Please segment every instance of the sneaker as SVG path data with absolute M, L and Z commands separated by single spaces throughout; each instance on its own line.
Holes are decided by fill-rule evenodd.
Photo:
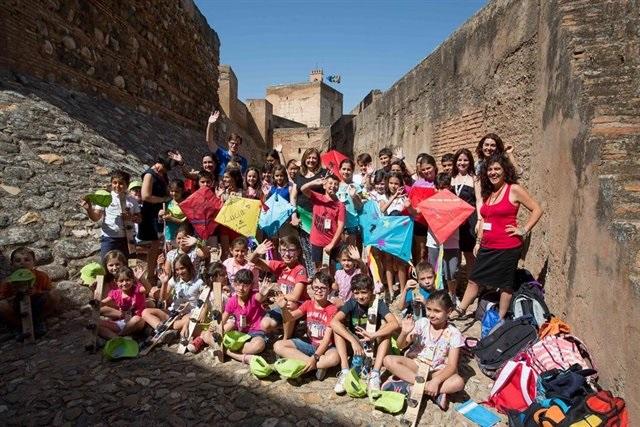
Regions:
M 199 336 L 190 342 L 187 346 L 187 350 L 192 353 L 195 354 L 199 353 L 206 345 L 206 344 L 203 339 Z
M 344 381 L 349 371 L 348 369 L 343 369 L 338 373 L 337 377 L 337 381 L 336 384 L 334 388 L 334 392 L 337 394 L 344 394 L 346 391 L 344 387 Z
M 324 368 L 319 368 L 318 370 L 317 368 L 315 375 L 317 380 L 319 381 L 323 381 L 326 376 L 326 369 Z
M 371 391 L 379 391 L 381 388 L 381 382 L 380 373 L 376 371 L 372 371 L 369 373 L 368 386 L 368 390 Z
M 404 394 L 408 396 L 410 393 L 410 385 L 408 382 L 392 377 L 387 380 L 382 386 L 382 391 L 391 391 L 400 393 Z
M 434 401 L 439 408 L 444 411 L 447 411 L 448 409 L 449 404 L 447 395 L 444 393 L 440 393 L 434 400 Z

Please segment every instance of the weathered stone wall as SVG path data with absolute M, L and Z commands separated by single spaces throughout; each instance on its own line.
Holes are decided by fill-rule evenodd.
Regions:
M 342 116 L 342 94 L 331 87 L 319 81 L 314 82 L 270 86 L 266 88 L 266 98 L 273 106 L 273 113 L 278 116 L 304 124 L 309 127 L 329 126 Z
M 274 146 L 282 143 L 283 149 L 283 154 L 286 160 L 294 158 L 299 160 L 307 148 L 316 148 L 321 151 L 325 150 L 329 147 L 331 139 L 331 127 L 308 128 L 278 128 L 273 130 L 273 140 Z
M 639 8 L 636 2 L 616 1 L 540 1 L 493 0 L 438 48 L 353 119 L 354 151 L 375 153 L 383 146 L 403 146 L 409 159 L 424 151 L 439 155 L 463 147 L 474 148 L 482 134 L 493 130 L 515 147 L 518 160 L 525 170 L 523 183 L 545 207 L 545 215 L 533 233 L 525 266 L 546 278 L 547 297 L 554 312 L 566 319 L 586 342 L 596 359 L 603 385 L 624 396 L 636 423 L 640 418 L 640 384 L 632 379 L 639 370 L 640 278 L 639 234 L 640 222 L 639 176 L 636 156 L 640 147 L 640 99 L 637 93 L 640 70 Z
M 30 74 L 49 81 L 104 97 L 143 112 L 150 112 L 184 125 L 200 127 L 206 120 L 210 107 L 218 105 L 217 90 L 218 85 L 219 39 L 191 0 L 130 2 L 121 0 L 54 0 L 50 1 L 22 0 L 6 0 L 0 10 L 0 66 Z

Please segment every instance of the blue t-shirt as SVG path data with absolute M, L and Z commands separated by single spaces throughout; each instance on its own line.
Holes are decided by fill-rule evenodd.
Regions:
M 219 161 L 218 175 L 221 176 L 223 175 L 226 169 L 227 164 L 228 164 L 232 157 L 229 151 L 218 147 L 215 154 Z M 242 156 L 238 155 L 240 161 L 241 171 L 242 174 L 245 175 L 248 167 L 248 163 L 246 159 Z
M 271 189 L 265 198 L 265 200 L 270 198 L 273 194 L 277 194 L 281 197 L 285 199 L 286 201 L 290 201 L 290 196 L 289 185 L 287 185 L 283 187 L 278 187 L 274 184 L 271 188 Z
M 423 317 L 426 316 L 426 310 L 424 306 L 421 309 L 421 313 L 413 313 L 413 309 L 412 302 L 414 299 L 414 295 L 413 291 L 407 291 L 405 299 L 406 314 L 413 314 L 415 318 L 415 316 Z M 429 298 L 430 292 L 418 285 L 418 287 L 420 294 L 425 301 Z

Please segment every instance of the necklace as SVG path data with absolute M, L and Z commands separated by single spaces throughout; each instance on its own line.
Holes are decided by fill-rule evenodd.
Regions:
M 504 188 L 505 188 L 505 184 L 503 183 L 499 189 L 498 188 L 497 192 L 492 192 L 491 196 L 488 201 L 489 203 L 487 204 L 492 205 L 493 205 L 498 201 L 499 197 L 502 193 Z

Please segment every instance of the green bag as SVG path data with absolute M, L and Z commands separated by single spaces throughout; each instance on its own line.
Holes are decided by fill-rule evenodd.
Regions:
M 365 397 L 367 394 L 367 385 L 362 379 L 355 369 L 350 369 L 344 380 L 344 386 L 347 393 L 350 397 L 359 398 Z
M 306 363 L 299 360 L 283 358 L 276 361 L 273 366 L 278 373 L 283 377 L 287 379 L 293 379 L 297 378 L 302 374 L 305 367 Z
M 112 203 L 112 196 L 110 192 L 105 190 L 98 190 L 91 194 L 85 196 L 85 200 L 89 202 L 93 205 L 95 205 L 106 208 Z
M 243 347 L 245 343 L 251 339 L 250 335 L 237 331 L 230 331 L 224 334 L 223 341 L 223 346 L 228 349 L 234 352 L 239 350 Z
M 264 358 L 256 355 L 251 358 L 249 365 L 251 373 L 258 378 L 261 379 L 268 377 L 274 370 L 272 366 L 266 362 Z
M 103 267 L 100 263 L 96 262 L 91 262 L 83 267 L 80 271 L 80 275 L 81 279 L 85 285 L 90 285 L 95 282 L 97 276 L 101 275 L 105 275 L 105 271 Z
M 14 283 L 28 283 L 29 287 L 33 286 L 36 278 L 34 273 L 30 270 L 25 268 L 21 268 L 16 270 L 7 278 L 7 282 Z
M 373 398 L 374 407 L 379 410 L 393 414 L 399 413 L 403 410 L 405 402 L 405 395 L 401 393 L 390 391 L 381 391 L 377 397 Z
M 103 350 L 103 355 L 110 360 L 116 360 L 126 358 L 136 358 L 139 353 L 139 347 L 136 341 L 127 337 L 117 337 L 107 341 Z

